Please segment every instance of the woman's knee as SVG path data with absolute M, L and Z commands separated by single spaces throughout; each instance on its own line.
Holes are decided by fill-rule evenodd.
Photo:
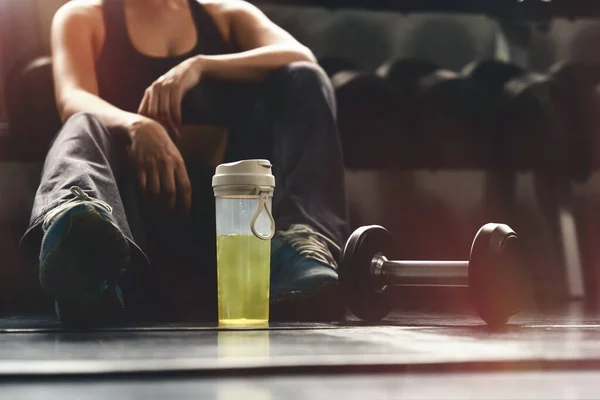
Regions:
M 90 132 L 91 133 L 99 132 L 108 131 L 108 128 L 104 122 L 95 114 L 84 112 L 79 112 L 69 117 L 62 127 L 61 131 L 84 133 Z
M 99 117 L 92 113 L 83 112 L 79 112 L 74 114 L 67 119 L 63 126 L 63 130 L 70 128 L 74 128 L 86 126 L 93 125 L 103 124 Z
M 64 124 L 59 135 L 65 135 L 70 137 L 74 136 L 79 138 L 84 137 L 88 137 L 92 138 L 96 141 L 111 141 L 112 139 L 109 127 L 96 115 L 92 113 L 81 112 L 72 115 Z
M 72 115 L 63 125 L 60 131 L 55 137 L 51 144 L 50 152 L 59 151 L 56 147 L 66 147 L 61 150 L 66 151 L 67 147 L 70 151 L 74 151 L 73 146 L 77 146 L 77 151 L 82 154 L 92 153 L 99 149 L 108 154 L 121 147 L 120 140 L 115 140 L 117 136 L 112 133 L 110 128 L 95 114 L 82 112 Z
M 327 75 L 320 65 L 311 62 L 303 61 L 297 61 L 288 64 L 275 71 L 275 72 L 288 77 L 295 79 L 315 80 L 321 83 L 329 82 Z
M 293 62 L 273 72 L 268 79 L 280 90 L 284 90 L 287 95 L 295 93 L 304 97 L 309 97 L 308 100 L 313 96 L 324 96 L 328 104 L 333 108 L 335 107 L 335 93 L 331 82 L 325 71 L 316 63 L 301 61 Z

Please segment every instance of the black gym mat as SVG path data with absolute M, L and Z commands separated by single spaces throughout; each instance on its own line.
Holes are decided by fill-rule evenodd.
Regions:
M 413 329 L 424 328 L 438 328 L 469 329 L 474 332 L 489 332 L 494 330 L 489 327 L 473 312 L 444 312 L 438 313 L 418 311 L 396 311 L 380 322 L 365 322 L 350 318 L 343 321 L 325 322 L 271 322 L 268 327 L 240 328 L 226 328 L 220 327 L 215 323 L 180 323 L 144 322 L 102 327 L 78 327 L 61 324 L 54 315 L 39 315 L 4 317 L 0 317 L 0 335 L 10 333 L 32 333 L 55 332 L 155 332 L 215 331 L 248 330 L 252 331 L 275 330 L 309 330 L 355 328 L 360 327 L 400 327 Z M 502 330 L 508 330 L 521 327 L 536 327 L 546 326 L 551 320 L 553 325 L 567 326 L 578 325 L 589 325 L 593 326 L 600 323 L 600 316 L 579 314 L 575 316 L 560 310 L 549 315 L 537 313 L 524 313 L 513 318 Z
M 464 399 L 493 400 L 556 399 L 597 399 L 600 373 L 593 371 L 564 371 L 534 372 L 477 373 L 435 373 L 401 374 L 393 373 L 375 374 L 279 376 L 217 378 L 190 377 L 167 379 L 128 378 L 115 380 L 105 379 L 92 379 L 69 381 L 59 379 L 19 382 L 3 384 L 0 393 L 0 399 L 88 400 L 125 399 L 164 400 L 168 399 L 237 400 L 298 400 L 333 399 L 356 400 L 392 399 L 421 400 L 447 399 L 460 400 Z
M 102 327 L 78 327 L 61 324 L 55 315 L 24 315 L 8 317 L 0 317 L 0 335 L 4 333 L 25 333 L 98 331 L 96 332 L 161 331 L 209 331 L 232 330 L 290 330 L 323 329 L 338 329 L 352 327 L 370 326 L 451 327 L 471 327 L 479 329 L 487 329 L 484 322 L 473 312 L 451 313 L 430 313 L 419 311 L 392 312 L 387 318 L 377 323 L 363 322 L 351 317 L 343 321 L 337 321 L 325 323 L 321 322 L 271 322 L 268 327 L 248 328 L 223 328 L 214 323 L 180 323 L 144 322 Z
M 0 380 L 33 377 L 129 376 L 136 375 L 165 377 L 192 374 L 207 376 L 380 372 L 400 371 L 405 372 L 512 370 L 572 368 L 600 368 L 600 317 L 568 314 L 555 316 L 522 315 L 502 330 L 491 330 L 473 316 L 403 313 L 380 325 L 367 325 L 355 322 L 328 324 L 274 324 L 272 329 L 250 330 L 230 330 L 208 325 L 146 325 L 90 330 L 65 329 L 52 319 L 7 318 L 0 322 L 4 333 L 0 335 Z
M 350 322 L 314 323 L 272 323 L 265 327 L 233 328 L 224 328 L 215 323 L 176 323 L 150 322 L 132 323 L 110 326 L 78 326 L 62 324 L 54 315 L 36 315 L 34 316 L 19 316 L 0 318 L 0 334 L 52 333 L 59 333 L 76 332 L 80 333 L 89 332 L 176 332 L 199 331 L 251 331 L 280 330 L 333 329 L 347 327 Z

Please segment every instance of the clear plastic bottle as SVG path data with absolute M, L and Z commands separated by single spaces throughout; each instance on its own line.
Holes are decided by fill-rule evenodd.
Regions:
M 267 160 L 245 160 L 239 162 L 224 164 L 217 167 L 213 182 L 216 206 L 218 298 L 219 325 L 224 326 L 244 326 L 267 325 L 269 320 L 270 242 L 275 230 L 275 225 L 272 215 L 272 198 L 275 186 L 275 179 L 271 172 L 272 164 Z

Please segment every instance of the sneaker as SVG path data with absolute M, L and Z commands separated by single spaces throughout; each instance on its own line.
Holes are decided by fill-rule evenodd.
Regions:
M 330 239 L 306 225 L 297 224 L 291 226 L 289 230 L 277 232 L 271 242 L 271 314 L 274 320 L 324 320 L 339 319 L 343 314 L 343 308 L 338 288 L 338 281 L 337 264 L 328 246 L 340 251 L 339 247 Z
M 44 231 L 40 255 L 39 281 L 45 292 L 54 298 L 56 311 L 62 322 L 94 324 L 120 321 L 124 316 L 124 305 L 122 292 L 118 286 L 118 280 L 128 266 L 131 258 L 130 246 L 123 233 L 114 222 L 112 216 L 112 208 L 107 203 L 89 196 L 80 187 L 72 187 L 71 191 L 75 197 L 51 210 L 45 217 L 42 227 Z

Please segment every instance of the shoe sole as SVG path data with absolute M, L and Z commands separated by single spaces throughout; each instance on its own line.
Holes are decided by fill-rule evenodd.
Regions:
M 339 321 L 344 319 L 346 312 L 346 307 L 343 300 L 341 290 L 338 282 L 331 281 L 320 284 L 316 289 L 309 293 L 293 293 L 280 300 L 273 301 L 270 305 L 270 320 L 273 322 L 326 322 Z
M 122 232 L 104 217 L 94 210 L 70 215 L 69 220 L 70 225 L 66 235 L 59 244 L 60 250 L 54 250 L 46 256 L 44 262 L 40 267 L 40 283 L 43 289 L 59 303 L 74 304 L 81 306 L 91 305 L 98 302 L 103 296 L 99 286 L 105 281 L 116 283 L 120 276 L 128 266 L 131 259 L 131 252 L 129 244 Z

